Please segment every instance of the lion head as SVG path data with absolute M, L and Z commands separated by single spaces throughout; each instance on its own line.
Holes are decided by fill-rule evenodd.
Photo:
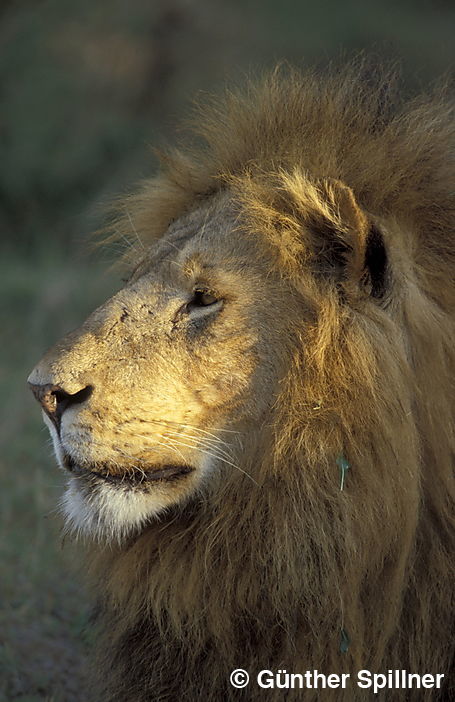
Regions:
M 449 515 L 452 496 L 453 397 L 449 391 L 454 365 L 453 174 L 445 153 L 454 131 L 444 97 L 396 105 L 389 76 L 380 78 L 376 87 L 355 66 L 325 77 L 275 74 L 243 96 L 231 93 L 222 104 L 206 108 L 198 128 L 206 144 L 166 155 L 162 174 L 124 202 L 114 228 L 136 240 L 127 284 L 44 356 L 29 378 L 52 436 L 58 461 L 69 477 L 64 506 L 68 527 L 90 536 L 102 594 L 105 628 L 104 665 L 111 672 L 105 699 L 192 698 L 195 681 L 207 700 L 229 699 L 228 670 L 246 659 L 252 669 L 268 666 L 336 670 L 400 668 L 447 671 L 450 649 Z M 358 699 L 352 689 L 334 699 Z
M 276 396 L 284 346 L 280 341 L 290 335 L 286 282 L 265 269 L 266 256 L 258 241 L 246 239 L 238 223 L 239 212 L 234 199 L 224 192 L 173 223 L 159 242 L 145 251 L 124 288 L 90 316 L 84 325 L 47 354 L 28 379 L 43 408 L 43 417 L 50 430 L 59 464 L 70 475 L 63 507 L 70 525 L 87 534 L 109 538 L 126 536 L 168 507 L 182 502 L 219 479 L 218 469 L 242 473 L 242 435 L 253 435 L 266 418 Z

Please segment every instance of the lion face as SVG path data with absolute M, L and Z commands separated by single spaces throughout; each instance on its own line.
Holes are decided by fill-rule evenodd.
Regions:
M 226 196 L 218 196 L 213 202 L 176 221 L 161 240 L 145 252 L 126 286 L 99 308 L 81 326 L 49 350 L 28 378 L 34 392 L 42 404 L 44 419 L 50 431 L 59 465 L 68 473 L 68 486 L 63 502 L 68 525 L 78 531 L 101 538 L 121 538 L 140 528 L 147 520 L 171 506 L 187 501 L 205 486 L 216 483 L 223 471 L 235 471 L 243 435 L 260 425 L 271 405 L 280 373 L 277 352 L 286 329 L 281 327 L 286 302 L 282 282 L 271 274 L 263 275 L 263 256 L 258 243 L 242 235 L 232 206 Z

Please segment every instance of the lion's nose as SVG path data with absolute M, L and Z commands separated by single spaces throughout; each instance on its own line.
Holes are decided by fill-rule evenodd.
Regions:
M 29 383 L 30 388 L 46 414 L 51 419 L 58 431 L 59 431 L 61 419 L 64 411 L 70 406 L 81 403 L 90 397 L 93 390 L 93 386 L 89 385 L 75 393 L 71 394 L 67 392 L 61 387 L 57 385 L 48 384 L 40 385 Z

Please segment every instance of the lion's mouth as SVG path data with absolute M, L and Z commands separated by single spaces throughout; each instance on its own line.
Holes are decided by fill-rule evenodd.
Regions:
M 114 473 L 108 464 L 98 464 L 91 466 L 81 466 L 74 461 L 72 457 L 66 454 L 64 458 L 64 464 L 66 469 L 76 476 L 81 477 L 100 479 L 112 484 L 129 486 L 133 487 L 155 482 L 172 482 L 194 471 L 194 467 L 189 465 L 168 464 L 144 469 L 140 469 L 135 467 L 127 468 L 121 473 Z

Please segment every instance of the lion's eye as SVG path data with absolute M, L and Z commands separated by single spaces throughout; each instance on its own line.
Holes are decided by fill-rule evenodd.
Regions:
M 194 292 L 193 298 L 190 303 L 190 307 L 204 307 L 212 305 L 218 302 L 218 298 L 208 291 L 203 289 L 196 289 Z

